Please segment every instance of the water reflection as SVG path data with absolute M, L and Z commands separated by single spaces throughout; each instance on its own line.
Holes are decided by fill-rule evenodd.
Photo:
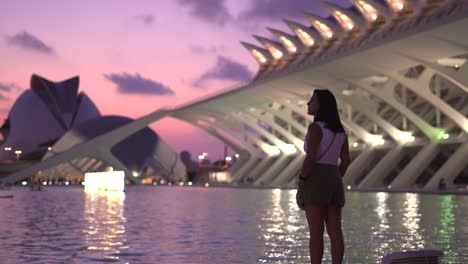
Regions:
M 408 237 L 402 245 L 403 248 L 407 249 L 411 249 L 415 250 L 424 248 L 424 240 L 420 233 L 420 224 L 421 216 L 419 212 L 419 195 L 414 193 L 405 193 L 405 200 L 403 206 L 404 209 L 402 222 L 404 227 L 407 229 L 407 235 Z
M 129 263 L 253 263 L 257 262 L 280 263 L 310 263 L 308 251 L 308 232 L 304 213 L 298 209 L 295 203 L 295 190 L 273 190 L 217 188 L 143 187 L 127 188 L 127 193 L 84 193 L 81 188 L 50 188 L 45 192 L 31 192 L 26 189 L 16 190 L 14 199 L 0 199 L 0 206 L 3 210 L 0 219 L 0 263 L 99 263 L 106 262 Z M 467 263 L 468 249 L 467 221 L 468 217 L 468 195 L 448 196 L 395 193 L 348 193 L 343 214 L 343 228 L 346 242 L 345 263 L 379 263 L 384 254 L 420 247 L 420 243 L 424 243 L 425 248 L 436 248 L 444 251 L 446 263 Z M 329 253 L 325 253 L 325 263 L 331 263 Z M 329 244 L 326 234 L 325 242 Z
M 296 204 L 295 197 L 295 190 L 285 190 L 275 189 L 271 191 L 271 197 L 272 205 L 266 213 L 259 226 L 259 230 L 265 243 L 266 249 L 265 256 L 257 259 L 258 262 L 293 262 L 297 263 L 299 259 L 308 257 L 303 251 L 307 248 L 306 237 L 309 234 L 304 232 L 304 218 L 301 218 L 301 213 Z
M 124 216 L 123 212 L 125 196 L 124 192 L 87 191 L 85 193 L 84 218 L 86 226 L 83 232 L 89 255 L 87 257 L 95 261 L 107 261 L 118 260 L 120 252 L 129 247 L 125 245 L 127 240 L 125 229 L 126 218 Z
M 378 242 L 378 247 L 376 247 L 376 250 L 379 255 L 381 255 L 388 250 L 389 244 L 392 241 L 389 241 L 388 236 L 390 226 L 389 225 L 388 214 L 389 216 L 389 209 L 387 203 L 389 194 L 385 192 L 380 192 L 376 194 L 377 205 L 374 211 L 377 214 L 379 222 L 375 234 L 379 239 Z
M 454 211 L 456 207 L 453 200 L 453 196 L 449 195 L 439 196 L 440 210 L 440 226 L 438 229 L 440 239 L 443 245 L 447 246 L 452 244 L 453 236 L 455 229 L 454 225 L 455 220 Z M 447 263 L 456 263 L 457 253 L 453 251 L 452 247 L 449 247 L 444 250 L 445 255 L 445 259 Z

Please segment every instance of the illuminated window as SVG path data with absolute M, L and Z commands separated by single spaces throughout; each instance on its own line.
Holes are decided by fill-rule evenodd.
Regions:
M 348 31 L 352 30 L 354 28 L 354 24 L 352 20 L 346 15 L 339 11 L 336 11 L 333 13 L 335 18 L 339 21 L 342 26 Z
M 279 38 L 282 43 L 287 47 L 288 51 L 293 52 L 291 53 L 295 53 L 297 50 L 297 49 L 293 42 L 287 38 L 283 36 L 280 36 Z
M 325 37 L 329 39 L 333 37 L 333 33 L 331 29 L 325 24 L 318 21 L 314 21 L 314 24 L 321 34 Z
M 298 27 L 295 31 L 299 38 L 305 45 L 309 46 L 313 46 L 315 42 L 314 41 L 314 40 L 308 33 L 303 30 L 299 28 Z
M 260 52 L 254 49 L 252 49 L 250 50 L 253 56 L 261 63 L 262 63 L 262 64 L 267 62 L 267 60 L 264 55 Z
M 372 21 L 370 22 L 377 20 L 378 16 L 378 12 L 377 11 L 374 7 L 367 3 L 361 0 L 359 1 L 357 1 L 357 6 L 364 15 L 368 21 Z
M 404 1 L 400 0 L 388 0 L 388 2 L 392 9 L 397 12 L 401 11 L 405 6 L 405 5 Z

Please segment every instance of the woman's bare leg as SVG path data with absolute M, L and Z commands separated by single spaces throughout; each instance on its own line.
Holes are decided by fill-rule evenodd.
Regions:
M 341 264 L 343 260 L 344 252 L 344 242 L 341 225 L 341 208 L 332 206 L 328 206 L 327 211 L 326 220 L 325 220 L 328 236 L 329 234 L 331 245 L 332 264 Z
M 324 249 L 323 240 L 324 226 L 324 222 L 327 212 L 327 207 L 318 205 L 306 205 L 305 207 L 306 215 L 310 233 L 310 237 L 309 244 L 310 252 L 311 264 L 320 264 L 322 260 L 323 254 L 323 247 Z

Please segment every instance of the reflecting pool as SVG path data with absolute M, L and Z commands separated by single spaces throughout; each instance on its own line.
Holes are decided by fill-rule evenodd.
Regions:
M 44 192 L 32 192 L 25 188 L 19 188 L 8 192 L 15 195 L 10 199 L 0 199 L 0 263 L 213 263 L 308 263 L 308 234 L 304 213 L 297 208 L 295 202 L 295 190 L 234 188 L 142 186 L 128 187 L 126 193 L 112 192 L 85 192 L 81 187 L 48 187 Z M 427 248 L 436 248 L 444 250 L 446 263 L 468 263 L 468 196 L 415 194 L 409 193 L 368 193 L 348 192 L 346 205 L 343 214 L 343 223 L 346 247 L 345 258 L 346 263 L 378 263 L 383 255 L 396 251 Z M 325 263 L 331 263 L 328 238 L 326 237 Z

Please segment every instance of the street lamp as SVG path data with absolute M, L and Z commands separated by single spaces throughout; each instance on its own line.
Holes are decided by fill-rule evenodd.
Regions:
M 15 152 L 14 152 L 16 156 L 16 159 L 19 160 L 20 160 L 20 155 L 21 157 L 22 151 L 20 150 L 15 150 Z

